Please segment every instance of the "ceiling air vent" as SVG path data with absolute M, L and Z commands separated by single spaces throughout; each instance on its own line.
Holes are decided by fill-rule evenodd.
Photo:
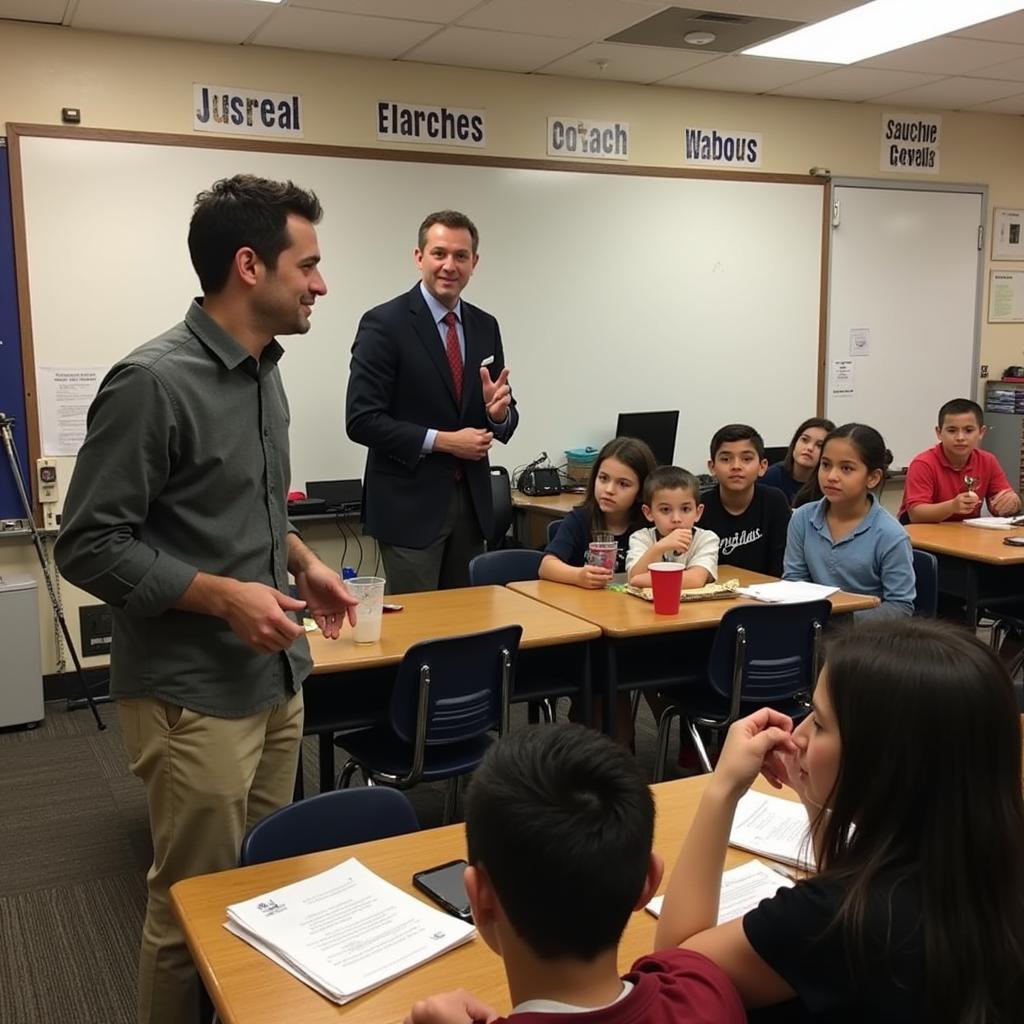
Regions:
M 724 53 L 736 52 L 758 43 L 801 27 L 801 22 L 747 16 L 696 9 L 669 7 L 608 38 L 609 42 L 698 51 Z M 700 44 L 687 43 L 686 36 L 697 34 L 699 38 L 713 32 L 714 41 Z

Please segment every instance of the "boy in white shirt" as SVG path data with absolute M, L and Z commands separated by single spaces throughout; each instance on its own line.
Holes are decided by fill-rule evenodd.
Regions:
M 691 472 L 674 466 L 660 466 L 647 476 L 644 483 L 644 502 L 642 510 L 646 519 L 655 525 L 635 531 L 631 537 L 626 562 L 627 580 L 634 587 L 651 587 L 651 580 L 648 568 L 653 562 L 665 561 L 684 564 L 683 589 L 701 587 L 717 578 L 719 537 L 712 531 L 695 526 L 703 511 L 698 480 Z

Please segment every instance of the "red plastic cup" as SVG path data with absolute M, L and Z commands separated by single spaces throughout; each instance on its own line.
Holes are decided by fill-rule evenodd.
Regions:
M 681 563 L 659 562 L 649 565 L 652 584 L 654 609 L 655 613 L 665 615 L 675 615 L 679 613 L 684 567 Z

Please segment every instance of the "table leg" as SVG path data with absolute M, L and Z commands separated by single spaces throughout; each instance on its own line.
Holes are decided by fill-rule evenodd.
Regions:
M 603 712 L 603 731 L 614 739 L 616 735 L 616 719 L 618 679 L 617 674 L 617 652 L 615 644 L 611 639 L 605 638 L 605 645 L 606 662 L 605 667 L 606 676 L 605 681 L 605 698 Z
M 977 567 L 974 562 L 965 560 L 965 599 L 967 627 L 973 631 L 977 629 L 978 615 L 978 584 Z

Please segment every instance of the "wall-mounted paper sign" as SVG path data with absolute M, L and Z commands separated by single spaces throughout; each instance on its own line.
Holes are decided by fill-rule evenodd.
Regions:
M 852 359 L 846 360 L 833 360 L 832 364 L 831 387 L 831 394 L 833 398 L 850 397 L 854 395 L 855 389 L 855 365 Z
M 990 275 L 988 322 L 993 323 L 1013 323 L 1024 322 L 1024 271 L 991 270 Z
M 1024 210 L 1012 208 L 995 208 L 993 214 L 991 260 L 1024 260 Z
M 883 112 L 881 126 L 881 151 L 880 166 L 883 171 L 938 174 L 940 169 L 941 128 L 942 122 L 941 115 L 928 114 Z
M 548 156 L 569 157 L 576 159 L 610 159 L 627 160 L 629 156 L 629 124 L 623 122 L 601 121 L 565 116 L 549 116 L 547 120 L 547 152 Z
M 193 130 L 231 134 L 300 138 L 303 137 L 301 95 L 193 83 Z
M 868 356 L 870 353 L 870 329 L 866 328 L 850 328 L 849 335 L 850 355 L 856 357 Z

